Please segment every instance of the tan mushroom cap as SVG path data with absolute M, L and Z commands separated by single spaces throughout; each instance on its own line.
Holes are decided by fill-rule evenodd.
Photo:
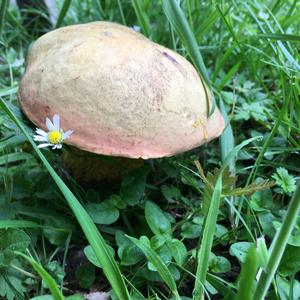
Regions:
M 39 127 L 45 129 L 45 118 L 59 113 L 62 129 L 67 130 L 71 129 L 75 131 L 66 143 L 90 152 L 106 155 L 136 158 L 154 158 L 168 156 L 194 148 L 220 135 L 224 127 L 224 122 L 218 108 L 210 118 L 206 117 L 207 105 L 204 87 L 194 67 L 183 57 L 171 50 L 152 42 L 140 34 L 129 28 L 109 22 L 94 22 L 86 24 L 64 27 L 45 34 L 36 41 L 30 50 L 27 67 L 19 91 L 19 99 L 23 110 L 30 120 Z

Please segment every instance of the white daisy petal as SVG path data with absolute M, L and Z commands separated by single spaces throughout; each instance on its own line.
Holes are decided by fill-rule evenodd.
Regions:
M 64 132 L 62 128 L 60 128 L 60 118 L 58 114 L 55 114 L 52 120 L 47 117 L 46 118 L 45 120 L 48 131 L 45 131 L 37 127 L 35 131 L 36 133 L 33 138 L 35 141 L 42 142 L 44 142 L 38 145 L 38 148 L 50 147 L 53 149 L 60 149 L 62 148 L 62 144 L 64 140 L 69 138 L 73 132 L 73 130 L 69 130 L 65 132 Z M 50 141 L 49 139 L 50 136 Z M 53 141 L 54 143 L 51 142 Z
M 35 132 L 39 135 L 47 137 L 48 133 L 41 129 L 38 128 L 37 127 Z
M 59 131 L 60 129 L 60 119 L 58 114 L 55 114 L 53 117 L 53 122 L 54 130 Z
M 44 144 L 40 144 L 39 143 L 38 148 L 44 148 L 50 146 L 52 146 L 52 144 L 48 143 L 42 143 Z
M 51 121 L 47 116 L 46 119 L 46 125 L 49 131 L 54 131 L 55 130 L 54 127 L 53 123 Z
M 46 136 L 35 135 L 33 139 L 36 141 L 43 141 L 48 142 L 48 140 L 47 136 L 45 137 Z
M 62 144 L 56 144 L 51 148 L 54 149 L 61 149 L 62 148 Z
M 69 138 L 73 132 L 73 130 L 68 130 L 67 132 L 63 133 L 63 138 L 64 140 Z

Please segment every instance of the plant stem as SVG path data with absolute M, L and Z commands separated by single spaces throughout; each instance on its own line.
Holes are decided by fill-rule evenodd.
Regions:
M 39 277 L 27 271 L 26 271 L 19 267 L 13 264 L 9 264 L 11 265 L 9 266 L 15 269 L 26 276 L 31 277 L 29 278 L 39 279 Z
M 300 181 L 292 198 L 288 209 L 282 225 L 280 229 L 277 233 L 270 248 L 270 253 L 268 262 L 266 267 L 263 271 L 259 279 L 255 292 L 253 299 L 259 300 L 264 299 L 273 278 L 277 269 L 285 249 L 287 243 L 296 221 L 299 214 L 300 208 Z

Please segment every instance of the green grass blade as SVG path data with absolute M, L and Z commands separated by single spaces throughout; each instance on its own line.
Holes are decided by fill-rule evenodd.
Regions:
M 151 35 L 151 28 L 149 18 L 147 12 L 143 10 L 142 3 L 142 1 L 140 0 L 131 0 L 131 2 L 135 11 L 138 21 L 141 27 L 144 34 L 148 37 L 152 36 Z
M 56 282 L 50 274 L 38 263 L 35 260 L 28 256 L 23 254 L 24 253 L 18 252 L 16 251 L 15 253 L 20 256 L 21 256 L 26 260 L 28 261 L 41 277 L 48 287 L 51 292 L 52 296 L 53 296 L 54 300 L 66 300 L 60 291 L 60 290 Z
M 176 300 L 180 300 L 175 281 L 174 280 L 172 275 L 165 264 L 157 253 L 140 240 L 137 239 L 133 237 L 127 236 L 138 248 L 140 248 L 148 260 L 148 261 L 154 265 L 164 282 L 165 282 L 172 292 L 176 299 Z
M 207 109 L 207 116 L 211 115 L 214 111 L 214 109 L 210 110 L 209 100 L 205 84 L 211 89 L 211 83 L 202 56 L 198 47 L 197 41 L 188 22 L 184 13 L 180 7 L 178 1 L 174 0 L 163 0 L 163 6 L 164 12 L 169 22 L 172 26 L 175 31 L 179 36 L 191 59 L 201 76 L 200 77 L 201 80 L 206 93 Z
M 300 42 L 300 35 L 284 34 L 277 34 L 273 33 L 275 34 L 259 34 L 254 36 L 254 38 L 272 39 L 282 41 L 296 42 Z
M 32 155 L 28 153 L 9 153 L 9 154 L 1 156 L 0 157 L 0 166 L 6 164 L 19 161 L 24 160 L 34 159 Z
M 18 90 L 18 87 L 6 87 L 8 88 L 4 88 L 0 89 L 0 97 L 8 96 L 9 95 L 16 94 Z
M 235 297 L 236 293 L 233 291 L 234 289 L 230 284 L 226 283 L 226 281 L 222 279 L 215 275 L 208 273 L 207 276 L 207 280 L 222 296 L 224 300 L 232 299 Z
M 206 84 L 210 87 L 210 82 L 207 70 L 204 64 L 203 59 L 199 50 L 197 42 L 184 13 L 180 7 L 178 1 L 174 0 L 163 0 L 163 8 L 168 20 L 176 32 L 179 36 L 189 55 L 195 65 L 202 76 Z
M 238 300 L 246 300 L 259 299 L 257 298 L 253 298 L 253 288 L 254 286 L 256 273 L 259 265 L 259 260 L 257 251 L 255 247 L 251 247 L 248 252 L 245 259 L 240 276 L 238 292 L 235 298 L 233 299 Z
M 120 0 L 116 1 L 118 2 L 119 11 L 121 16 L 122 22 L 123 25 L 127 26 L 126 19 L 125 19 L 123 10 L 122 5 Z
M 86 211 L 71 191 L 57 174 L 38 147 L 36 145 L 19 120 L 14 115 L 5 102 L 1 98 L 0 106 L 22 131 L 29 141 L 51 176 L 61 191 L 79 223 L 86 237 L 93 249 L 99 261 L 103 268 L 103 271 L 119 299 L 121 300 L 125 300 L 129 299 L 129 294 L 122 275 L 117 264 L 107 246 L 105 241 L 90 217 Z
M 31 221 L 19 220 L 0 220 L 0 229 L 11 228 L 37 228 L 42 227 L 42 226 L 36 223 Z
M 220 205 L 222 186 L 222 176 L 219 176 L 218 180 L 217 180 L 211 200 L 209 211 L 206 219 L 201 246 L 198 255 L 198 265 L 196 275 L 197 280 L 195 282 L 193 297 L 194 300 L 201 299 L 204 291 L 203 286 L 205 282 L 208 268 L 209 260 L 209 256 L 211 251 L 217 220 L 219 205 Z
M 223 164 L 227 156 L 232 150 L 234 147 L 234 139 L 232 127 L 224 104 L 221 98 L 220 97 L 219 104 L 220 110 L 225 122 L 225 128 L 220 138 L 221 158 Z M 230 203 L 231 203 L 229 210 L 230 210 L 229 214 L 229 218 L 232 226 L 233 224 L 234 226 L 234 217 L 235 213 L 234 208 L 234 197 L 231 197 Z M 229 170 L 231 175 L 235 176 L 236 172 L 236 168 L 235 159 L 232 159 L 229 163 Z
M 287 244 L 288 240 L 295 225 L 300 212 L 300 181 L 289 205 L 287 212 L 284 219 L 281 227 L 275 236 L 271 245 L 269 252 L 269 256 L 266 268 L 263 271 L 258 281 L 253 300 L 254 299 L 260 300 L 265 298 L 270 285 L 277 269 Z
M 221 112 L 225 122 L 225 128 L 220 138 L 221 156 L 222 162 L 224 162 L 228 154 L 231 152 L 234 147 L 234 139 L 232 127 L 229 120 L 224 103 L 223 102 L 221 98 L 219 102 L 220 110 Z M 229 162 L 229 168 L 230 172 L 234 175 L 236 171 L 235 168 L 235 163 L 234 159 Z
M 226 74 L 218 84 L 217 87 L 218 90 L 220 91 L 224 88 L 226 84 L 228 84 L 234 75 L 238 70 L 241 64 L 241 60 L 238 60 L 232 67 Z
M 2 37 L 4 27 L 5 23 L 5 19 L 7 8 L 8 10 L 9 1 L 7 0 L 2 0 L 0 8 L 0 37 Z
M 254 137 L 246 140 L 232 149 L 225 159 L 219 176 L 216 182 L 209 209 L 205 222 L 204 226 L 203 235 L 200 248 L 198 252 L 198 263 L 196 275 L 197 279 L 195 282 L 193 297 L 194 300 L 201 299 L 204 291 L 203 286 L 205 282 L 207 274 L 209 257 L 213 243 L 213 240 L 216 227 L 217 219 L 221 197 L 222 187 L 222 176 L 225 169 L 236 156 L 241 149 L 250 143 L 258 139 L 261 139 L 261 137 Z
M 55 28 L 56 28 L 60 27 L 64 19 L 71 4 L 72 0 L 64 0 L 63 4 L 58 16 Z

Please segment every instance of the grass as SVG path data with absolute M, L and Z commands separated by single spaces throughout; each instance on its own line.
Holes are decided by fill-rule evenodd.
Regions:
M 299 218 L 300 122 L 299 3 L 295 1 L 219 1 L 215 2 L 187 0 L 179 1 L 84 1 L 58 1 L 57 18 L 51 23 L 47 14 L 41 7 L 31 7 L 20 10 L 8 1 L 2 1 L 0 7 L 0 152 L 0 288 L 0 299 L 29 299 L 43 295 L 52 295 L 54 299 L 77 297 L 81 298 L 93 290 L 111 292 L 112 299 L 200 299 L 204 296 L 208 299 L 294 299 L 300 298 L 300 226 Z M 173 49 L 191 61 L 214 96 L 214 105 L 208 112 L 208 116 L 219 106 L 227 125 L 220 139 L 192 151 L 173 157 L 149 161 L 117 182 L 86 185 L 71 176 L 61 163 L 63 153 L 38 149 L 32 140 L 33 126 L 20 111 L 17 99 L 18 86 L 26 65 L 26 57 L 31 43 L 44 33 L 66 25 L 89 22 L 98 20 L 112 21 L 129 26 L 139 26 L 141 32 L 152 40 Z M 63 151 L 71 151 L 66 145 Z

